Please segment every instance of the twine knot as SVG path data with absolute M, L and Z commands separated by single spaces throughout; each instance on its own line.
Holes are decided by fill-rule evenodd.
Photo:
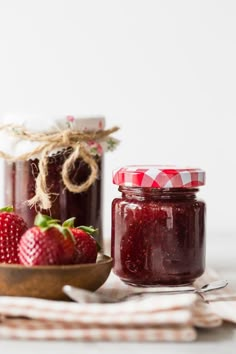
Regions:
M 34 156 L 40 154 L 38 166 L 39 171 L 35 183 L 35 195 L 29 200 L 27 202 L 30 207 L 36 206 L 41 210 L 45 210 L 50 209 L 52 204 L 49 190 L 50 186 L 47 186 L 48 164 L 49 155 L 52 150 L 57 149 L 70 148 L 71 152 L 62 165 L 62 179 L 65 186 L 70 192 L 79 193 L 86 191 L 95 181 L 98 175 L 98 166 L 96 161 L 86 147 L 86 144 L 92 141 L 99 142 L 106 140 L 106 138 L 119 129 L 117 126 L 110 129 L 98 131 L 82 131 L 66 129 L 58 132 L 48 133 L 33 133 L 26 130 L 23 127 L 12 124 L 7 125 L 0 125 L 0 130 L 4 130 L 13 135 L 24 140 L 37 142 L 40 144 L 31 151 L 16 157 L 0 151 L 0 158 L 10 161 L 22 161 L 30 159 Z M 81 158 L 90 168 L 90 174 L 85 182 L 78 185 L 74 183 L 70 180 L 71 171 L 72 171 L 78 158 Z

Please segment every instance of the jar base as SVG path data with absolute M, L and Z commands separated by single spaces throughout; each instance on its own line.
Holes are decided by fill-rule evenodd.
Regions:
M 167 283 L 163 284 L 164 283 L 146 284 L 140 284 L 134 283 L 121 279 L 125 284 L 133 287 L 144 288 L 156 288 L 171 287 L 175 288 L 176 287 L 193 286 L 192 285 L 195 280 L 187 282 L 180 283 L 176 284 L 171 284 Z
M 143 288 L 150 288 L 161 287 L 159 288 L 168 287 L 183 287 L 192 286 L 195 281 L 204 273 L 204 268 L 198 269 L 199 270 L 191 273 L 192 274 L 185 273 L 181 273 L 173 275 L 167 274 L 158 274 L 159 276 L 154 277 L 152 276 L 148 277 L 148 276 L 137 278 L 139 277 L 129 277 L 123 272 L 118 271 L 113 267 L 113 273 L 120 278 L 121 281 L 127 285 L 134 287 Z

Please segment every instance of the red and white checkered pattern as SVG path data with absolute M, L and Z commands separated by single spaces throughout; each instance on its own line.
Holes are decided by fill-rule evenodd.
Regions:
M 113 172 L 113 183 L 121 186 L 134 187 L 164 188 L 188 188 L 201 186 L 205 184 L 205 173 L 203 170 L 196 168 L 178 168 L 174 166 L 169 166 L 151 165 L 149 166 L 128 166 L 118 169 Z
M 197 336 L 197 328 L 212 328 L 222 326 L 222 319 L 236 323 L 236 311 L 235 300 L 225 302 L 225 299 L 234 299 L 234 290 L 226 288 L 204 296 L 209 303 L 204 302 L 194 294 L 163 295 L 153 294 L 146 297 L 133 297 L 126 301 L 113 304 L 88 303 L 76 303 L 64 301 L 56 301 L 32 298 L 8 297 L 0 296 L 0 339 L 4 338 L 15 339 L 54 340 L 112 341 L 176 341 L 194 341 Z M 139 289 L 126 285 L 117 277 L 111 274 L 107 282 L 98 290 L 101 294 L 118 298 L 140 290 Z M 214 271 L 209 270 L 194 285 L 198 287 L 220 278 Z

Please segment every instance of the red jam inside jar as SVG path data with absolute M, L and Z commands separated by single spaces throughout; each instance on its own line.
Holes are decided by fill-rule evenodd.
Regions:
M 112 242 L 111 253 L 114 260 L 114 273 L 127 283 L 131 285 L 140 286 L 179 285 L 190 284 L 204 272 L 205 264 L 205 203 L 196 198 L 197 187 L 203 184 L 205 175 L 202 170 L 166 169 L 151 166 L 152 173 L 156 169 L 158 175 L 151 173 L 153 177 L 147 176 L 146 168 L 136 167 L 134 168 L 125 168 L 115 172 L 113 182 L 120 185 L 119 189 L 122 194 L 121 198 L 114 199 L 112 206 Z
M 55 218 L 63 221 L 71 217 L 75 217 L 75 226 L 84 225 L 92 225 L 100 231 L 96 236 L 97 241 L 102 245 L 102 179 L 103 157 L 96 157 L 96 161 L 98 165 L 99 171 L 98 177 L 89 189 L 82 193 L 73 193 L 67 190 L 64 185 L 61 174 L 63 164 L 71 151 L 69 148 L 52 155 L 48 158 L 48 167 L 47 184 L 50 189 L 50 194 L 54 195 L 51 210 L 39 210 L 43 213 L 52 215 Z M 38 174 L 38 159 L 31 159 L 27 161 L 5 162 L 5 205 L 13 205 L 15 211 L 24 218 L 29 227 L 33 226 L 35 217 L 37 213 L 37 208 L 31 208 L 27 205 L 26 201 L 32 198 L 35 194 L 35 180 Z M 74 183 L 78 185 L 86 181 L 90 173 L 90 168 L 84 161 L 79 158 L 74 165 L 74 167 L 70 174 L 70 180 Z

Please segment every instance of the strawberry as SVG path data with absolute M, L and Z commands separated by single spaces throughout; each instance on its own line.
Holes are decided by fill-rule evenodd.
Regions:
M 75 249 L 73 238 L 68 230 L 59 225 L 57 220 L 55 220 L 48 216 L 39 213 L 35 219 L 35 226 L 26 231 L 20 240 L 19 249 L 19 258 L 21 264 L 33 266 L 38 265 L 59 265 L 72 263 L 74 255 Z
M 74 222 L 75 218 L 72 218 L 65 221 L 62 226 L 69 229 L 69 230 L 73 235 L 75 242 L 75 250 L 73 262 L 75 264 L 90 263 L 94 263 L 96 262 L 98 250 L 100 250 L 100 248 L 96 241 L 92 236 L 97 230 L 92 227 L 82 226 L 75 228 L 74 226 Z
M 80 228 L 72 228 L 71 231 L 75 239 L 75 249 L 76 249 L 73 263 L 75 264 L 88 263 L 94 263 L 96 262 L 97 254 L 97 244 L 94 238 L 88 233 L 82 229 Z
M 7 207 L 0 209 L 0 263 L 11 263 L 15 264 L 19 263 L 18 252 L 18 245 L 22 235 L 27 229 L 27 225 L 23 218 L 13 212 L 13 207 Z

